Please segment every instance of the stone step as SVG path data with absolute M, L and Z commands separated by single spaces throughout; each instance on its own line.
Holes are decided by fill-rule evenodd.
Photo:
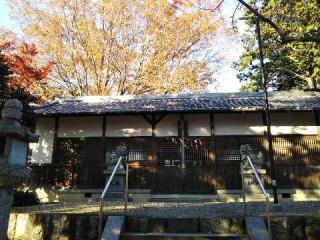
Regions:
M 153 194 L 155 195 L 151 195 L 151 197 L 149 199 L 150 202 L 199 202 L 203 201 L 208 202 L 220 202 L 221 200 L 219 196 L 210 194 Z
M 227 240 L 227 239 L 234 240 L 243 240 L 247 237 L 243 234 L 219 234 L 197 233 L 173 233 L 175 232 L 169 233 L 145 233 L 131 232 L 129 233 L 122 233 L 120 239 L 123 240 L 185 240 L 204 240 L 209 239 L 214 240 L 212 239 Z
M 147 232 L 151 234 L 174 233 L 215 234 L 243 234 L 245 231 L 245 226 L 243 218 L 149 218 L 127 217 L 125 223 L 123 230 L 123 232 L 129 233 L 134 232 L 146 233 Z

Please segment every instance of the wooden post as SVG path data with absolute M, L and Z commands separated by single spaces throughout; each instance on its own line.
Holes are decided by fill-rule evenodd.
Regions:
M 105 158 L 107 149 L 106 140 L 106 115 L 103 115 L 102 128 L 102 141 L 103 147 L 102 145 L 104 160 Z
M 181 134 L 180 145 L 181 163 L 181 170 L 182 188 L 182 192 L 184 192 L 185 186 L 186 169 L 185 148 L 185 128 L 184 115 L 182 112 L 180 115 L 180 120 L 178 125 Z
M 152 121 L 151 119 L 152 125 L 152 161 L 153 163 L 151 167 L 152 179 L 152 189 L 155 189 L 156 185 L 156 177 L 157 165 L 156 160 L 157 162 L 156 149 L 156 140 L 155 136 L 156 130 L 156 115 L 154 114 L 152 114 Z
M 216 160 L 215 147 L 214 128 L 214 113 L 211 112 L 210 115 L 210 132 L 211 138 L 210 136 L 209 153 L 209 166 L 211 169 L 211 184 L 212 182 L 213 193 L 216 193 L 217 191 L 218 186 L 217 175 L 217 165 Z
M 182 112 L 180 115 L 180 121 L 181 137 L 181 145 L 180 149 L 181 153 L 181 168 L 182 170 L 186 169 L 186 165 L 185 152 L 185 128 L 184 115 Z
M 213 138 L 214 135 L 214 115 L 211 111 L 210 116 L 210 133 Z
M 57 144 L 58 133 L 59 127 L 59 123 L 60 121 L 59 116 L 56 116 L 55 119 L 54 133 L 53 140 L 53 147 L 52 151 L 53 149 L 52 156 L 52 162 L 53 164 L 56 160 Z
M 126 217 L 127 216 L 127 212 L 128 198 L 129 193 L 128 188 L 129 172 L 129 165 L 127 161 L 126 163 L 126 168 L 125 183 L 125 207 L 124 212 Z
M 155 133 L 156 129 L 155 130 L 156 126 L 156 118 L 155 114 L 152 114 L 152 121 L 151 119 L 152 123 L 152 137 L 154 138 L 155 137 Z
M 314 111 L 315 121 L 317 128 L 317 138 L 320 139 L 320 122 L 319 115 L 318 111 Z

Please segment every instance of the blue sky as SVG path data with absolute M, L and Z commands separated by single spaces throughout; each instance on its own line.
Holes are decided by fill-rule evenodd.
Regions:
M 5 27 L 11 30 L 16 31 L 13 29 L 17 28 L 14 23 L 10 18 L 8 13 L 9 11 L 8 5 L 6 0 L 0 0 L 0 25 L 1 27 Z
M 237 72 L 236 70 L 232 68 L 232 62 L 237 61 L 242 51 L 241 45 L 234 40 L 226 39 L 223 45 L 223 51 L 226 56 L 227 60 L 219 70 L 215 76 L 216 82 L 209 87 L 209 91 L 216 92 L 238 92 L 241 85 L 239 81 L 236 76 Z M 18 26 L 16 25 L 14 21 L 10 19 L 9 14 L 9 9 L 7 4 L 7 0 L 0 0 L 0 27 L 4 27 L 14 32 L 19 32 Z M 224 12 L 227 17 L 231 16 L 237 2 L 236 0 L 225 0 L 224 7 Z M 243 29 L 245 26 L 238 26 Z

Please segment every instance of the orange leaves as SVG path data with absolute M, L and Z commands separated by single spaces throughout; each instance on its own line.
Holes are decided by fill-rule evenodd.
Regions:
M 23 43 L 19 45 L 13 42 L 7 42 L 0 46 L 0 53 L 11 74 L 8 79 L 7 86 L 8 84 L 9 89 L 22 89 L 26 92 L 32 94 L 36 94 L 40 83 L 47 77 L 52 68 L 53 63 L 49 63 L 44 66 L 36 66 L 35 62 L 35 58 L 38 53 L 35 45 L 31 44 Z

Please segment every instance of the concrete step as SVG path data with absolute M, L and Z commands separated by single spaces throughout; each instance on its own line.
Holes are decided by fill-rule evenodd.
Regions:
M 145 233 L 132 232 L 128 233 L 122 233 L 120 239 L 123 240 L 185 240 L 205 240 L 209 239 L 214 240 L 212 239 L 227 240 L 242 240 L 246 239 L 246 236 L 242 234 L 218 234 L 196 233 L 173 233 L 175 232 L 169 233 Z
M 208 202 L 220 202 L 221 199 L 217 195 L 205 194 L 153 194 L 155 195 L 151 195 L 151 197 L 149 199 L 150 202 L 199 202 L 203 201 Z

